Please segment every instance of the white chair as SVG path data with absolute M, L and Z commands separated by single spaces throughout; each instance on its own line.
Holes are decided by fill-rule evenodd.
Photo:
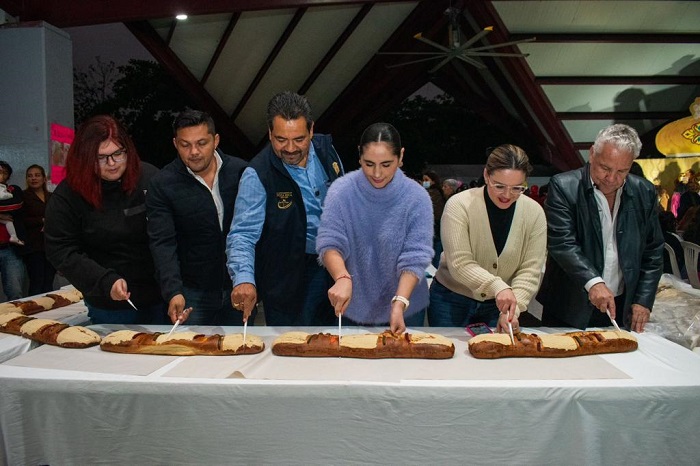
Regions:
M 684 252 L 685 266 L 688 273 L 688 280 L 693 288 L 700 289 L 700 280 L 698 276 L 698 259 L 700 256 L 700 246 L 691 242 L 685 241 L 681 242 Z
M 668 243 L 664 243 L 664 247 L 669 256 L 672 272 L 675 277 L 682 279 L 678 264 L 676 255 L 674 249 Z

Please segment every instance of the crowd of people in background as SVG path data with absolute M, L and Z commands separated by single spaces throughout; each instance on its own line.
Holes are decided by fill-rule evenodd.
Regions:
M 268 143 L 250 162 L 222 153 L 212 117 L 202 111 L 186 110 L 173 120 L 173 140 L 178 156 L 161 170 L 142 161 L 124 126 L 108 115 L 95 116 L 80 126 L 66 158 L 66 179 L 50 193 L 44 168 L 34 164 L 26 170 L 26 190 L 11 184 L 12 166 L 0 161 L 0 273 L 5 294 L 10 300 L 51 291 L 57 271 L 82 292 L 92 323 L 155 324 L 182 322 L 197 325 L 240 325 L 253 320 L 262 301 L 267 325 L 324 326 L 343 318 L 347 324 L 386 326 L 398 333 L 413 325 L 459 326 L 482 321 L 500 330 L 519 327 L 519 318 L 535 295 L 544 307 L 543 322 L 551 326 L 605 326 L 609 315 L 624 327 L 643 332 L 662 270 L 664 241 L 681 257 L 680 240 L 700 242 L 700 179 L 692 172 L 685 173 L 672 196 L 664 196 L 634 171 L 641 144 L 635 130 L 623 124 L 601 129 L 584 168 L 554 176 L 543 186 L 527 184 L 532 169 L 525 151 L 507 143 L 490 151 L 481 177 L 473 179 L 443 178 L 429 169 L 412 178 L 400 169 L 411 148 L 403 148 L 398 130 L 388 123 L 373 123 L 361 134 L 358 145 L 360 169 L 346 174 L 330 135 L 315 133 L 311 107 L 305 97 L 286 91 L 273 96 L 267 106 Z M 429 290 L 425 273 L 431 264 L 437 270 Z

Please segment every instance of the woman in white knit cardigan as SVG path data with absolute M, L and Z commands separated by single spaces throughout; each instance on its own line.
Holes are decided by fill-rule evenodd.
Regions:
M 485 186 L 464 191 L 451 197 L 447 203 L 442 217 L 441 234 L 444 249 L 438 270 L 431 286 L 428 319 L 430 326 L 464 326 L 471 323 L 483 322 L 499 331 L 506 331 L 509 320 L 515 330 L 519 327 L 518 318 L 538 289 L 546 253 L 546 219 L 542 208 L 536 201 L 522 195 L 526 188 L 526 179 L 532 168 L 525 152 L 515 145 L 502 145 L 491 151 L 484 169 Z

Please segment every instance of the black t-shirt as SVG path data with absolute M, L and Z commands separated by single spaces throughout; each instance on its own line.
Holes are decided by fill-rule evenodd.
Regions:
M 515 203 L 514 203 L 506 209 L 499 208 L 490 198 L 487 192 L 488 187 L 485 187 L 483 192 L 492 236 L 496 250 L 498 255 L 500 255 L 504 247 L 508 237 L 512 222 L 515 208 Z

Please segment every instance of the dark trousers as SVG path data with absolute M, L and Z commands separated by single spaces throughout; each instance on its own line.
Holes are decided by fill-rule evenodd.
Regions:
M 330 304 L 327 292 L 332 285 L 332 280 L 326 269 L 318 264 L 318 255 L 306 254 L 303 290 L 299 290 L 304 294 L 303 305 L 300 313 L 289 312 L 289 309 L 277 308 L 263 301 L 263 305 L 266 325 L 271 326 L 323 326 L 332 325 L 337 322 L 333 308 Z
M 44 251 L 34 251 L 24 256 L 25 263 L 28 271 L 29 283 L 28 295 L 33 296 L 49 292 L 54 290 L 53 284 L 56 272 L 55 268 L 51 264 L 46 258 Z
M 167 305 L 161 302 L 150 306 L 140 306 L 137 311 L 124 302 L 125 306 L 121 309 L 108 309 L 96 307 L 86 302 L 88 310 L 88 315 L 92 323 L 96 325 L 103 324 L 138 324 L 145 325 L 152 324 L 156 325 L 169 324 L 165 319 L 167 312 Z
M 606 313 L 602 312 L 594 308 L 586 328 L 595 327 L 608 327 L 612 326 L 611 322 Z M 622 295 L 615 297 L 615 301 L 616 313 L 615 320 L 621 328 L 625 328 L 623 319 L 624 315 L 624 310 L 625 294 L 623 293 Z M 543 313 L 542 320 L 542 325 L 548 327 L 571 327 L 571 325 L 551 315 L 551 313 Z
M 233 308 L 231 300 L 231 289 L 229 288 L 222 290 L 204 290 L 186 287 L 183 287 L 183 294 L 185 298 L 185 306 L 194 308 L 186 321 L 186 325 L 227 326 L 243 326 L 243 313 L 239 310 Z M 249 326 L 254 324 L 257 308 L 254 308 L 252 313 L 248 320 Z

